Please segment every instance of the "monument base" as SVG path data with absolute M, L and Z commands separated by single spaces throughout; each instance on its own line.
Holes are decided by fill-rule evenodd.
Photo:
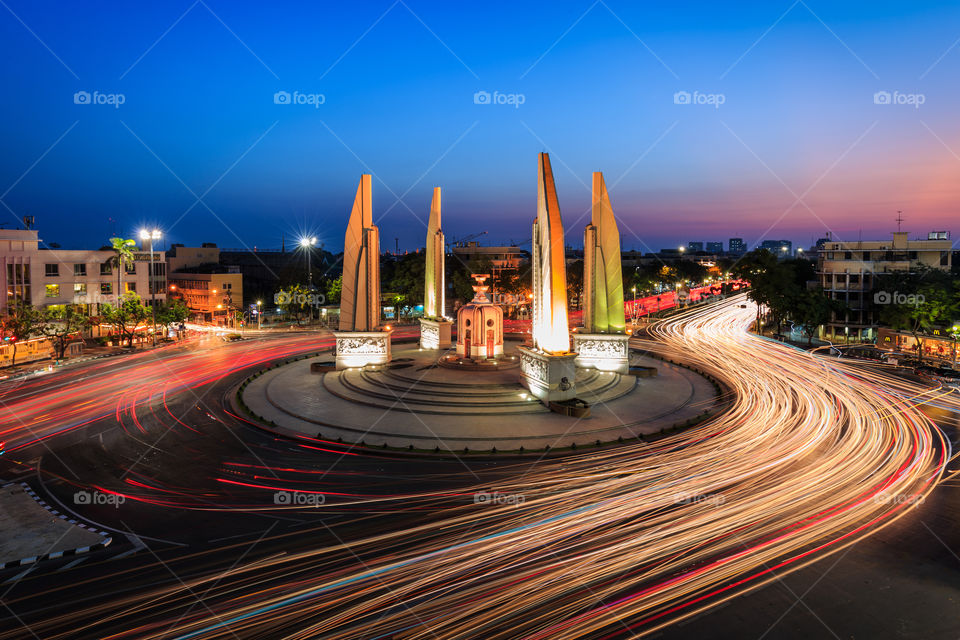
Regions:
M 369 365 L 380 365 L 389 363 L 391 359 L 391 331 L 337 331 L 333 333 L 336 339 L 336 369 L 338 370 Z
M 573 349 L 577 354 L 575 362 L 576 366 L 582 368 L 592 368 L 602 371 L 607 371 L 625 374 L 629 373 L 629 335 L 612 333 L 590 334 L 573 332 Z
M 447 320 L 437 320 L 424 318 L 420 318 L 421 331 L 420 344 L 420 348 L 425 349 L 449 349 L 451 346 L 451 328 L 454 322 Z
M 521 383 L 530 390 L 531 394 L 546 404 L 573 399 L 576 395 L 575 381 L 576 369 L 574 362 L 578 354 L 572 353 L 557 355 L 549 354 L 524 347 L 519 347 L 521 374 Z

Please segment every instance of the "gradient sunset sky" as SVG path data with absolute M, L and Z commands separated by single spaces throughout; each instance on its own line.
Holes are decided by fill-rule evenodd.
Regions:
M 131 237 L 140 225 L 159 226 L 169 242 L 272 249 L 306 231 L 338 252 L 360 173 L 373 173 L 374 213 L 385 249 L 422 247 L 433 186 L 444 188 L 444 229 L 449 239 L 486 229 L 485 243 L 528 240 L 536 209 L 536 153 L 550 151 L 569 243 L 579 246 L 590 203 L 591 171 L 603 170 L 626 248 L 654 250 L 690 241 L 788 239 L 805 246 L 829 230 L 840 240 L 888 238 L 900 209 L 912 234 L 956 229 L 960 196 L 960 5 L 947 2 L 590 2 L 261 2 L 190 0 L 153 3 L 2 0 L 0 8 L 1 100 L 0 221 L 14 227 L 23 214 L 35 214 L 43 240 L 71 248 L 101 246 L 114 233 Z M 300 96 L 306 104 L 274 103 L 278 91 Z

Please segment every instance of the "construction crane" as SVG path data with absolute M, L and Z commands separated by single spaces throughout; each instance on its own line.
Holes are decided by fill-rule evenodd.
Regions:
M 487 231 L 483 231 L 481 232 L 472 234 L 459 238 L 452 240 L 446 244 L 449 246 L 458 247 L 466 246 L 465 245 L 466 242 L 482 236 L 487 234 Z

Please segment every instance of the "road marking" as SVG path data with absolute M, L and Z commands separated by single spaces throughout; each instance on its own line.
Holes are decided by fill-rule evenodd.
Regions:
M 37 568 L 37 564 L 35 563 L 30 567 L 18 574 L 6 580 L 3 584 L 7 584 L 14 583 L 18 581 L 25 576 Z
M 58 569 L 57 568 L 57 572 L 64 571 L 69 569 L 81 563 L 86 561 L 90 556 L 84 556 L 77 559 Z
M 132 549 L 125 552 L 116 555 L 109 558 L 110 561 L 117 560 L 124 558 L 136 553 L 141 549 Z M 145 546 L 142 548 L 146 548 Z

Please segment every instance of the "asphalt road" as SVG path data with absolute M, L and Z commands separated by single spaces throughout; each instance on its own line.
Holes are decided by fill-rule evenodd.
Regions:
M 228 402 L 233 389 L 245 376 L 279 359 L 312 353 L 332 345 L 331 337 L 305 333 L 226 343 L 211 339 L 79 365 L 26 381 L 0 383 L 0 422 L 9 452 L 0 460 L 0 479 L 26 481 L 49 502 L 87 522 L 115 532 L 115 544 L 97 553 L 0 572 L 0 638 L 68 637 L 89 638 L 158 636 L 195 617 L 221 619 L 224 604 L 212 604 L 216 586 L 230 582 L 239 566 L 261 566 L 268 578 L 278 562 L 284 562 L 284 585 L 315 580 L 317 570 L 334 577 L 403 554 L 409 544 L 449 543 L 444 523 L 451 510 L 476 504 L 476 486 L 501 487 L 547 467 L 563 475 L 566 462 L 496 459 L 422 459 L 357 450 L 334 442 L 298 441 L 276 437 L 236 415 Z M 857 543 L 794 572 L 773 570 L 771 583 L 655 633 L 664 638 L 960 638 L 960 526 L 960 496 L 954 479 L 938 485 L 910 514 Z M 955 414 L 926 407 L 955 446 L 958 442 Z M 352 542 L 389 531 L 416 531 L 411 536 L 370 546 L 352 546 Z M 77 504 L 78 490 L 115 496 L 111 504 Z M 168 612 L 141 606 L 148 593 L 172 599 Z M 599 638 L 634 637 L 625 625 L 610 625 Z M 302 624 L 337 613 L 338 608 L 303 613 Z M 470 539 L 472 524 L 455 533 L 458 539 Z M 304 555 L 302 576 L 290 561 Z M 244 593 L 258 594 L 259 587 L 245 582 Z M 326 549 L 320 560 L 309 554 Z

